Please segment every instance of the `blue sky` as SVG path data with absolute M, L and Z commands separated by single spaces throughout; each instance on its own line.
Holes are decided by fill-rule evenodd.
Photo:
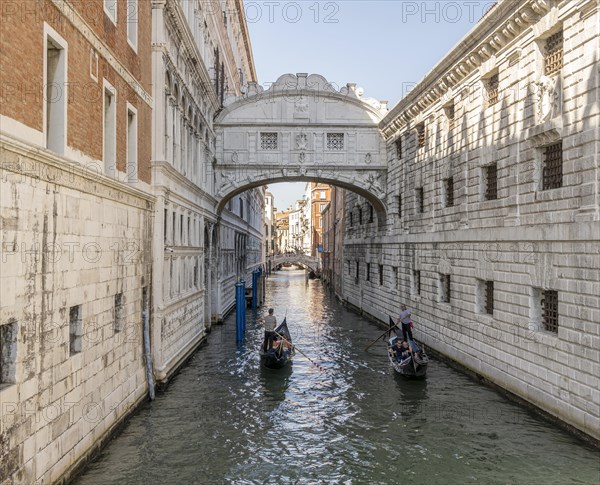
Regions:
M 266 87 L 282 74 L 299 72 L 318 73 L 340 86 L 352 81 L 363 87 L 366 96 L 389 101 L 390 108 L 400 100 L 412 86 L 425 76 L 433 67 L 473 26 L 494 2 L 490 0 L 387 0 L 290 1 L 280 0 L 245 0 L 246 14 L 257 72 L 258 81 Z M 276 207 L 285 208 L 303 195 L 304 183 L 271 185 L 269 190 L 274 194 Z

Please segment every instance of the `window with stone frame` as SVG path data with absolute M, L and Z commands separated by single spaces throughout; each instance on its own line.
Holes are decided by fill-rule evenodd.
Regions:
M 361 207 L 358 207 L 358 221 L 359 225 L 361 225 L 363 224 L 362 209 Z
M 124 311 L 123 293 L 122 292 L 115 294 L 114 301 L 114 330 L 116 334 L 121 331 L 123 327 L 123 309 Z
M 444 180 L 445 207 L 454 207 L 454 186 L 453 177 L 450 177 Z
M 421 274 L 420 270 L 413 270 L 413 294 L 418 295 L 422 294 L 421 293 Z
M 18 326 L 16 320 L 10 320 L 8 323 L 0 325 L 0 386 L 8 385 L 16 383 L 16 363 L 17 353 L 18 331 Z
M 261 150 L 266 150 L 270 151 L 278 149 L 278 134 L 271 132 L 267 132 L 265 133 L 260 133 L 260 146 Z
M 423 213 L 425 212 L 424 207 L 425 209 L 424 198 L 424 189 L 425 188 L 422 187 L 415 189 L 416 205 L 416 209 L 418 213 Z
M 417 147 L 420 148 L 425 147 L 426 141 L 426 136 L 425 123 L 423 122 L 416 126 L 417 138 Z
M 399 161 L 402 157 L 402 140 L 400 136 L 396 139 L 395 143 L 396 155 L 396 156 Z
M 497 103 L 499 99 L 499 74 L 495 73 L 485 80 L 485 84 L 487 101 L 487 105 L 491 106 Z
M 366 263 L 366 281 L 370 281 L 370 263 Z
M 69 308 L 69 349 L 70 355 L 73 355 L 82 351 L 83 326 L 82 317 L 82 305 L 77 305 Z
M 374 221 L 374 209 L 372 205 L 370 203 L 369 205 L 369 216 L 368 223 L 373 223 Z
M 542 312 L 542 323 L 545 330 L 550 332 L 557 333 L 558 331 L 558 292 L 553 290 L 546 290 L 542 292 L 541 308 Z
M 344 150 L 344 133 L 327 133 L 326 137 L 327 141 L 327 150 L 332 150 L 339 151 Z
M 562 187 L 563 171 L 563 153 L 562 140 L 547 146 L 542 149 L 543 154 L 542 167 L 542 190 L 548 190 Z
M 384 282 L 384 269 L 383 265 L 380 264 L 379 267 L 379 285 L 382 286 L 383 286 Z
M 450 303 L 451 299 L 451 276 L 448 274 L 440 274 L 439 284 L 440 294 L 440 302 Z
M 402 197 L 403 196 L 399 195 L 397 197 L 397 213 L 399 218 L 403 217 L 402 216 Z
M 563 37 L 563 29 L 553 34 L 546 39 L 544 46 L 544 74 L 548 76 L 558 73 L 563 68 L 563 46 L 564 42 Z
M 354 222 L 353 213 L 352 211 L 349 211 L 350 227 L 353 227 L 354 226 Z
M 360 265 L 359 261 L 356 261 L 355 276 L 355 283 L 358 283 L 359 279 L 359 275 Z
M 495 200 L 498 198 L 497 183 L 497 162 L 492 164 L 488 165 L 483 168 L 484 173 L 485 183 L 484 200 Z

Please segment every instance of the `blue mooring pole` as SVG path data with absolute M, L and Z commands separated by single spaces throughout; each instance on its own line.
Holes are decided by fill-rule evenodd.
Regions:
M 246 305 L 244 291 L 245 289 L 244 280 L 240 280 L 235 286 L 236 290 L 236 342 L 242 342 L 244 335 L 245 306 Z
M 254 271 L 252 274 L 252 308 L 255 313 L 257 309 L 258 291 L 258 271 Z
M 242 296 L 241 303 L 242 301 L 242 320 L 241 324 L 242 328 L 242 339 L 245 334 L 246 328 L 246 303 L 245 292 L 246 288 L 245 279 L 241 279 L 240 282 L 242 284 L 242 288 L 241 292 Z

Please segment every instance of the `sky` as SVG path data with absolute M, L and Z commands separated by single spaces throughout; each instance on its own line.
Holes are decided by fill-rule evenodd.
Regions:
M 276 0 L 245 0 L 245 8 L 258 80 L 266 88 L 284 73 L 317 73 L 341 87 L 352 81 L 364 89 L 365 96 L 388 101 L 390 109 L 443 58 L 446 53 L 465 36 L 495 1 L 487 0 L 342 0 L 332 1 L 300 0 L 296 1 Z M 283 183 L 268 186 L 275 198 L 275 207 L 283 210 L 303 195 L 305 183 Z

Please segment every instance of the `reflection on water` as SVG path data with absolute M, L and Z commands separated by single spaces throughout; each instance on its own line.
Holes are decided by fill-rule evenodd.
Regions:
M 326 369 L 324 373 L 297 352 L 292 365 L 282 370 L 261 369 L 257 349 L 264 333 L 249 313 L 246 343 L 236 349 L 234 316 L 212 331 L 209 340 L 158 399 L 142 409 L 79 480 L 81 484 L 204 483 L 307 483 L 347 484 L 428 483 L 433 484 L 494 483 L 599 483 L 598 454 L 559 430 L 440 362 L 431 361 L 426 381 L 409 381 L 395 374 L 389 365 L 384 344 L 374 346 L 366 353 L 363 348 L 379 335 L 379 329 L 341 306 L 323 290 L 319 281 L 306 281 L 302 271 L 283 271 L 269 278 L 267 307 L 273 306 L 279 320 L 286 316 L 297 347 Z

